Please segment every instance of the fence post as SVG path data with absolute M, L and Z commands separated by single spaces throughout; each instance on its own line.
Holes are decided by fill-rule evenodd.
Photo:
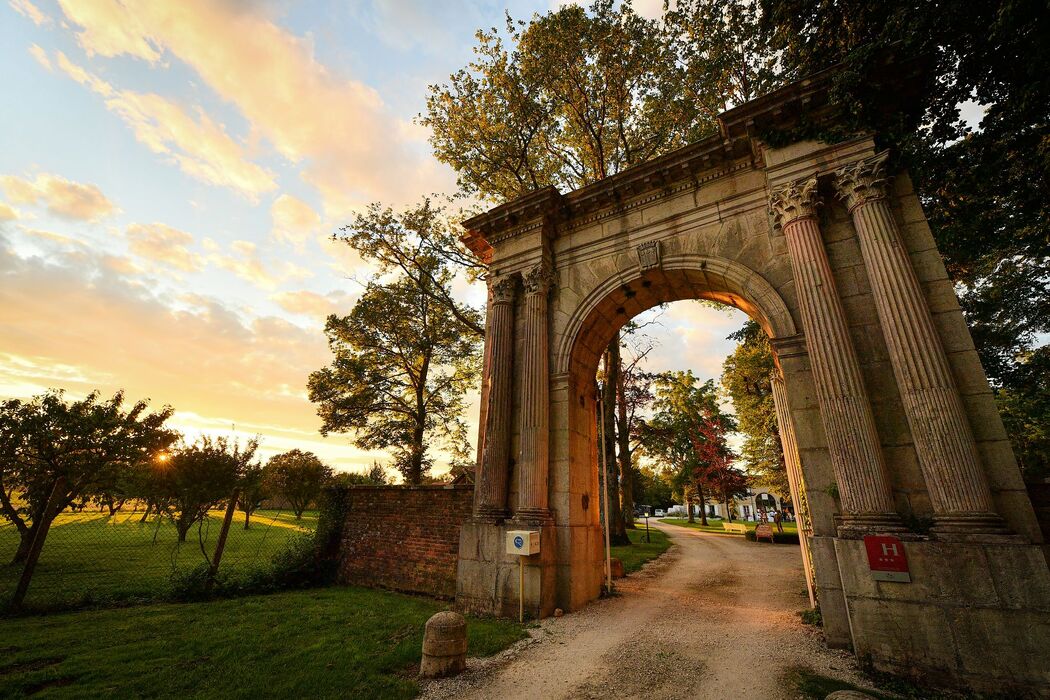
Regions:
M 43 520 L 39 524 L 26 559 L 17 588 L 9 604 L 12 610 L 20 607 L 27 592 L 53 518 L 58 514 L 59 503 L 65 490 L 67 479 L 61 475 L 57 480 L 43 512 Z
M 227 537 L 236 508 L 237 502 L 239 495 L 239 488 L 235 488 L 231 496 L 225 513 L 223 523 L 217 541 L 216 546 L 205 587 L 206 592 L 210 591 L 217 575 L 224 549 Z

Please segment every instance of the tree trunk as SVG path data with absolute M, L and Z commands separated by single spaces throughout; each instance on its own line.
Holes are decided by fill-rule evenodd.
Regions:
M 701 518 L 701 524 L 706 527 L 708 524 L 705 499 L 702 485 L 698 482 L 697 489 Z
M 687 487 L 685 496 L 687 511 L 688 523 L 695 523 L 695 520 L 692 508 L 693 503 L 692 494 Z
M 192 520 L 187 520 L 185 514 L 180 514 L 179 518 L 175 522 L 178 535 L 178 541 L 182 543 L 187 541 L 187 535 L 189 530 L 192 526 L 193 522 Z
M 20 540 L 15 554 L 11 562 L 13 564 L 19 564 L 24 563 L 27 557 L 37 530 L 37 525 L 35 521 L 30 527 L 20 532 Z
M 619 370 L 619 338 L 617 334 L 609 344 L 605 357 L 606 380 L 603 387 L 604 432 L 606 451 L 605 475 L 608 480 L 608 513 L 610 544 L 614 546 L 629 544 L 620 503 L 619 470 L 616 456 L 615 411 L 616 387 Z
M 618 342 L 615 356 L 617 380 L 615 385 L 616 389 L 617 418 L 616 425 L 620 471 L 621 503 L 625 528 L 635 528 L 632 467 L 629 428 L 625 392 L 625 380 Z
M 140 523 L 144 523 L 148 518 L 153 508 L 153 503 L 148 501 L 146 505 L 146 508 L 142 516 L 139 521 Z
M 244 528 L 245 530 L 249 530 L 250 511 L 246 510 L 244 512 Z

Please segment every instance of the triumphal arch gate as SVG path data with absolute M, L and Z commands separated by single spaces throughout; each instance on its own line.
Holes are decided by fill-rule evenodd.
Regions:
M 775 148 L 766 135 L 799 123 L 833 119 L 822 80 L 799 82 L 725 113 L 714 136 L 574 192 L 541 189 L 465 222 L 467 245 L 490 261 L 485 366 L 474 515 L 461 530 L 456 604 L 465 611 L 517 616 L 519 589 L 518 557 L 506 553 L 506 533 L 514 529 L 539 532 L 540 552 L 526 559 L 524 593 L 526 608 L 534 618 L 579 609 L 600 594 L 604 562 L 597 478 L 595 377 L 599 359 L 614 333 L 637 313 L 664 302 L 704 298 L 736 306 L 758 322 L 771 339 L 778 367 L 772 382 L 794 502 L 809 503 L 808 544 L 828 643 L 852 648 L 876 667 L 985 688 L 1050 686 L 1050 577 L 1038 525 L 964 318 L 909 178 L 869 134 L 836 143 L 779 138 Z M 864 536 L 891 535 L 906 554 L 907 576 L 891 582 L 873 571 Z

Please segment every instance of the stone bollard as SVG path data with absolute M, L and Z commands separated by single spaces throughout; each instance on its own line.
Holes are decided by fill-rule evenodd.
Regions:
M 624 578 L 626 575 L 624 565 L 620 559 L 614 557 L 610 559 L 610 569 L 612 578 L 617 579 Z
M 422 650 L 422 659 L 420 669 L 420 676 L 426 678 L 438 678 L 457 674 L 466 669 L 467 634 L 466 621 L 461 614 L 451 611 L 443 611 L 434 615 L 426 622 Z

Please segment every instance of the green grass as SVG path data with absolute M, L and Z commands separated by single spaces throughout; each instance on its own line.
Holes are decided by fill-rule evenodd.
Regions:
M 795 667 L 786 673 L 784 679 L 784 685 L 795 688 L 798 692 L 798 697 L 805 698 L 809 700 L 824 700 L 827 695 L 840 690 L 852 690 L 869 694 L 873 694 L 871 690 L 861 688 L 846 682 L 820 675 L 805 667 Z M 874 694 L 876 698 L 885 699 L 888 697 L 881 694 Z
M 114 610 L 86 611 L 0 620 L 0 697 L 23 697 L 46 688 L 46 697 L 328 697 L 407 698 L 414 697 L 424 622 L 447 605 L 430 599 L 354 587 L 337 587 L 193 604 L 159 604 Z M 491 655 L 526 635 L 520 625 L 508 621 L 468 619 L 469 655 Z
M 659 521 L 668 524 L 691 528 L 707 532 L 728 533 L 723 527 L 720 520 L 709 520 L 709 526 L 702 526 L 699 519 L 694 523 L 688 523 L 687 519 L 683 518 L 664 518 Z M 782 524 L 785 533 L 797 533 L 797 523 L 785 522 Z M 735 520 L 734 523 L 747 525 L 748 531 L 753 532 L 756 528 L 758 523 L 747 521 Z M 776 525 L 771 523 L 771 525 L 776 532 Z
M 170 520 L 138 522 L 141 513 L 118 513 L 112 517 L 95 512 L 62 513 L 52 525 L 25 602 L 26 607 L 45 609 L 134 600 L 155 600 L 164 598 L 169 591 L 172 572 L 189 572 L 206 561 L 199 542 L 203 539 L 208 556 L 212 556 L 224 512 L 212 511 L 200 531 L 196 526 L 189 532 L 186 543 L 178 543 L 176 530 Z M 252 516 L 250 530 L 243 530 L 243 514 L 238 512 L 232 524 L 224 552 L 221 571 L 231 576 L 264 566 L 297 534 L 316 527 L 317 514 L 307 512 L 299 522 L 290 512 L 264 511 Z M 18 533 L 8 522 L 0 527 L 0 604 L 14 591 L 22 567 L 8 564 L 18 545 Z
M 611 547 L 611 556 L 619 559 L 623 562 L 626 574 L 639 570 L 647 562 L 658 557 L 666 551 L 672 544 L 666 534 L 653 527 L 649 529 L 651 542 L 646 542 L 646 532 L 643 522 L 638 529 L 628 529 L 627 532 L 632 544 Z

